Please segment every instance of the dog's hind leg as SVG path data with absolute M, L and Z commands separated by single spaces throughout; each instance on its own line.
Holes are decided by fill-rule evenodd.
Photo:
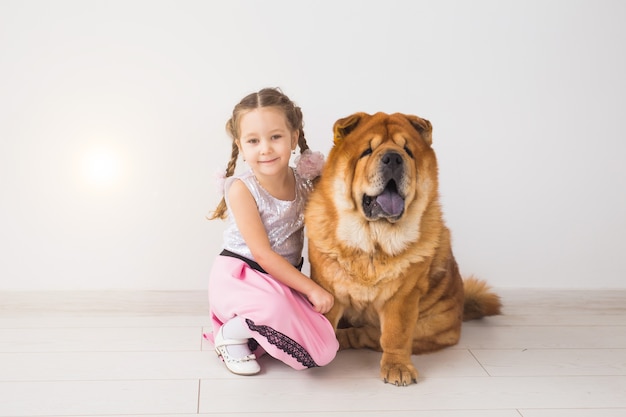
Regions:
M 336 330 L 336 334 L 340 345 L 340 349 L 347 349 L 352 348 L 357 349 L 362 348 L 366 348 L 378 351 L 383 351 L 380 342 L 381 332 L 379 328 L 374 326 L 365 326 L 361 327 L 355 327 L 341 328 Z
M 412 354 L 421 354 L 435 351 L 457 344 L 459 340 L 461 331 L 461 326 L 460 307 L 446 310 L 435 314 L 420 318 L 416 324 L 414 330 L 412 344 Z
M 460 336 L 460 331 L 456 329 L 449 329 L 428 337 L 419 337 L 412 340 L 412 354 L 421 354 L 433 352 L 457 344 Z

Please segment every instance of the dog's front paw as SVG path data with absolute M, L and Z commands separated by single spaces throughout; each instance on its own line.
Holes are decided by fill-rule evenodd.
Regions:
M 418 372 L 409 360 L 408 363 L 402 362 L 394 362 L 384 359 L 381 363 L 381 377 L 385 383 L 389 383 L 398 386 L 406 386 L 417 382 Z

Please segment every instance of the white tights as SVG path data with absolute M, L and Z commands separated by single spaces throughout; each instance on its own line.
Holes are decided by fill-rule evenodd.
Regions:
M 223 337 L 226 339 L 247 339 L 252 338 L 252 333 L 245 323 L 243 318 L 236 316 L 224 324 L 221 329 Z M 228 353 L 234 358 L 241 358 L 251 354 L 251 352 L 247 344 L 237 344 L 235 345 L 230 345 L 226 346 Z

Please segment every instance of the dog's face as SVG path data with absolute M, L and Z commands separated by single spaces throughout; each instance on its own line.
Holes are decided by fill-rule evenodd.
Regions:
M 338 213 L 338 232 L 343 242 L 352 241 L 352 246 L 364 248 L 364 241 L 374 244 L 387 241 L 384 246 L 394 246 L 393 253 L 406 245 L 409 240 L 418 239 L 420 216 L 436 191 L 437 172 L 435 155 L 431 148 L 432 125 L 428 121 L 412 115 L 378 113 L 374 115 L 358 113 L 339 120 L 334 124 L 334 146 L 330 153 L 322 178 L 333 178 L 332 192 Z M 376 236 L 378 242 L 372 242 L 372 236 Z

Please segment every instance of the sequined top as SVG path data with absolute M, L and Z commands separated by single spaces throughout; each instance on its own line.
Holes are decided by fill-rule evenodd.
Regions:
M 275 252 L 282 256 L 295 266 L 300 264 L 304 242 L 304 208 L 309 194 L 312 188 L 312 182 L 301 177 L 293 170 L 296 181 L 295 199 L 291 201 L 280 200 L 274 197 L 261 186 L 251 170 L 241 174 L 227 178 L 224 187 L 224 194 L 228 210 L 227 225 L 224 235 L 224 244 L 222 248 L 255 261 L 239 230 L 231 213 L 228 197 L 228 190 L 234 181 L 238 179 L 244 183 L 251 193 L 255 200 L 269 239 L 271 247 Z

